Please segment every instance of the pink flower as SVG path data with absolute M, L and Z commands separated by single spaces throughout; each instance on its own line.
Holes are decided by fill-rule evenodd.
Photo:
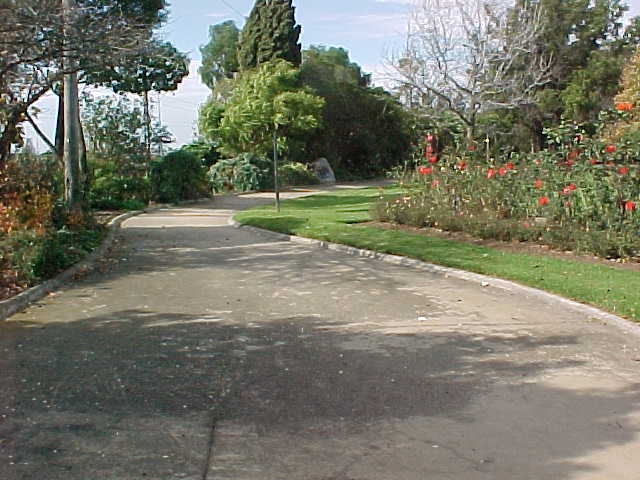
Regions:
M 539 179 L 536 179 L 534 183 L 534 188 L 538 189 L 542 189 L 543 187 L 543 181 Z
M 621 175 L 625 175 L 629 173 L 629 168 L 625 166 L 618 168 L 618 173 Z
M 422 166 L 418 167 L 418 173 L 421 175 L 428 175 L 432 173 L 433 171 L 434 170 L 430 167 L 425 166 Z
M 487 178 L 490 179 L 495 177 L 496 173 L 495 169 L 491 168 L 487 170 Z
M 501 176 L 505 176 L 507 173 L 507 168 L 503 167 L 500 167 L 498 170 L 498 174 Z

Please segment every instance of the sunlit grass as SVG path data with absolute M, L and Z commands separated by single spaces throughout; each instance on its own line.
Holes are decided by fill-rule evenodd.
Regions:
M 277 213 L 272 207 L 260 207 L 242 212 L 235 217 L 239 222 L 275 231 L 344 244 L 362 248 L 414 258 L 437 264 L 507 279 L 555 293 L 640 322 L 640 273 L 611 267 L 539 255 L 508 253 L 482 246 L 397 230 L 384 229 L 362 224 L 371 220 L 371 208 L 382 192 L 378 189 L 363 189 L 307 197 L 283 202 L 281 212 Z M 391 190 L 385 190 L 385 194 L 398 193 Z

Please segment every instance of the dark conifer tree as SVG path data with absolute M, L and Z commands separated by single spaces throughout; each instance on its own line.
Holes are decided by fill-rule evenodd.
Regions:
M 301 27 L 295 22 L 295 8 L 292 4 L 292 0 L 257 0 L 243 29 L 239 45 L 238 54 L 239 65 L 241 70 L 247 70 L 274 59 L 283 59 L 297 66 L 301 64 L 301 46 L 298 42 L 301 31 Z

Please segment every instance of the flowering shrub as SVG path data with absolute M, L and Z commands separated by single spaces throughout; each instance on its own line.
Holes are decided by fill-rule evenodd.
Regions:
M 399 199 L 381 201 L 377 209 L 380 219 L 421 226 L 435 227 L 447 230 L 461 230 L 485 238 L 538 241 L 560 248 L 594 253 L 605 257 L 635 256 L 640 254 L 640 210 L 636 206 L 640 200 L 640 154 L 636 145 L 611 143 L 585 137 L 574 127 L 564 127 L 547 133 L 553 144 L 547 150 L 532 154 L 512 154 L 498 161 L 486 159 L 467 149 L 442 152 L 437 165 L 426 162 L 417 166 L 416 171 L 401 179 L 406 191 Z

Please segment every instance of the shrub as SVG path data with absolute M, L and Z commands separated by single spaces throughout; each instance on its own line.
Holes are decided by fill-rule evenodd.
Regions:
M 99 245 L 106 232 L 104 228 L 96 225 L 92 225 L 87 228 L 77 231 L 72 231 L 65 229 L 39 234 L 30 230 L 16 231 L 0 238 L 0 263 L 5 271 L 16 272 L 17 277 L 28 284 L 50 278 L 74 264 Z
M 258 157 L 250 153 L 245 153 L 231 159 L 220 160 L 209 169 L 208 176 L 209 182 L 213 191 L 217 193 L 231 191 L 242 192 L 267 189 L 273 187 L 273 168 L 271 160 Z
M 206 191 L 206 182 L 201 162 L 196 155 L 185 150 L 179 150 L 165 155 L 162 159 L 152 164 L 151 173 L 151 180 L 153 199 L 162 202 L 177 202 L 183 200 L 196 199 Z
M 130 210 L 132 206 L 136 209 L 143 208 L 149 201 L 151 190 L 149 179 L 142 176 L 132 176 L 119 174 L 110 165 L 104 165 L 94 170 L 94 179 L 90 195 L 90 204 L 93 209 L 114 210 Z
M 282 185 L 294 186 L 319 184 L 319 180 L 312 171 L 310 171 L 307 165 L 297 162 L 292 162 L 281 165 L 278 169 L 279 180 Z

